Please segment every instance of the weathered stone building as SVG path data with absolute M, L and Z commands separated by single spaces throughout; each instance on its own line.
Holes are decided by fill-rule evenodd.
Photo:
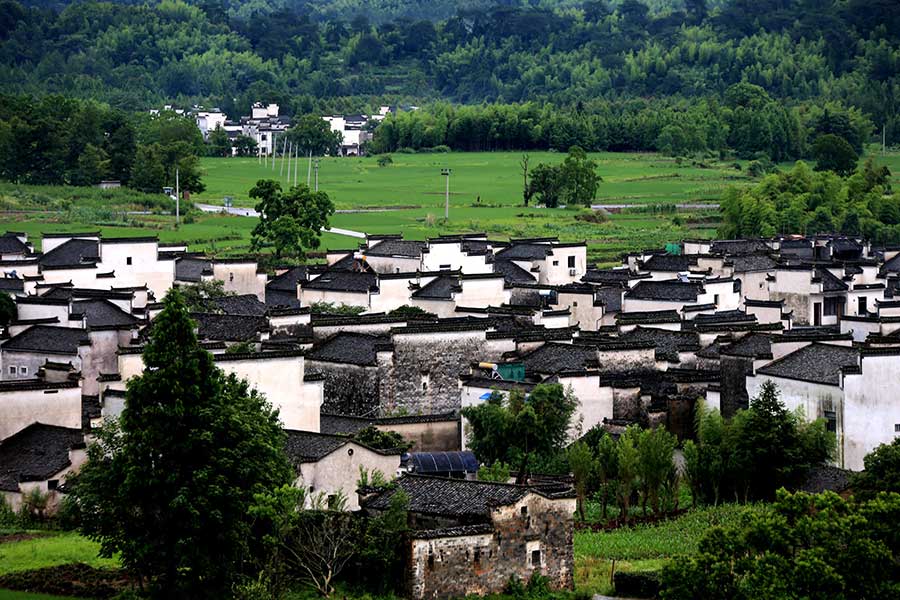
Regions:
M 407 565 L 405 586 L 410 598 L 417 600 L 459 597 L 475 594 L 481 595 L 501 592 L 512 578 L 525 582 L 536 572 L 547 578 L 553 589 L 572 589 L 574 585 L 573 541 L 575 500 L 571 489 L 563 486 L 533 487 L 412 475 L 406 475 L 398 480 L 398 486 L 363 500 L 361 504 L 368 513 L 377 514 L 388 508 L 392 495 L 402 489 L 409 498 L 410 532 L 407 543 Z

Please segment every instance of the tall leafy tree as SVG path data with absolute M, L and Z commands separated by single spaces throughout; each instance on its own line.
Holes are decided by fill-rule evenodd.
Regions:
M 293 474 L 283 451 L 284 437 L 276 412 L 246 382 L 224 374 L 215 365 L 211 355 L 200 347 L 190 317 L 179 292 L 173 289 L 166 297 L 164 310 L 155 318 L 143 356 L 145 371 L 127 383 L 126 404 L 119 423 L 114 423 L 89 449 L 89 460 L 76 480 L 74 491 L 83 515 L 82 533 L 100 542 L 103 556 L 119 553 L 123 564 L 147 583 L 156 598 L 216 598 L 228 595 L 251 548 L 249 511 L 256 495 L 289 483 Z
M 295 121 L 293 126 L 285 134 L 289 144 L 293 142 L 293 147 L 298 150 L 301 156 L 308 155 L 319 156 L 328 154 L 333 155 L 338 154 L 342 140 L 341 132 L 332 131 L 328 122 L 316 115 L 309 114 L 302 116 Z
M 463 409 L 462 414 L 470 424 L 469 445 L 482 462 L 490 464 L 500 460 L 518 468 L 518 482 L 523 482 L 528 474 L 529 466 L 534 458 L 551 456 L 561 451 L 567 440 L 578 401 L 559 384 L 541 384 L 536 386 L 527 397 L 520 390 L 512 390 L 507 399 L 498 393 L 493 394 L 485 403 Z
M 226 131 L 220 127 L 216 127 L 209 135 L 207 140 L 208 152 L 209 156 L 226 157 L 231 155 L 232 146 L 231 141 Z
M 831 171 L 843 177 L 850 175 L 855 171 L 858 159 L 857 153 L 846 139 L 834 134 L 825 134 L 818 137 L 813 145 L 813 155 L 816 160 L 816 170 L 825 171 Z
M 325 192 L 313 192 L 304 183 L 283 192 L 280 184 L 273 180 L 259 180 L 249 194 L 251 198 L 257 200 L 256 210 L 260 213 L 260 220 L 252 232 L 252 246 L 257 249 L 267 246 L 274 247 L 276 259 L 286 256 L 300 258 L 304 257 L 304 248 L 314 249 L 320 246 L 321 229 L 328 227 L 328 217 L 335 212 L 333 204 Z

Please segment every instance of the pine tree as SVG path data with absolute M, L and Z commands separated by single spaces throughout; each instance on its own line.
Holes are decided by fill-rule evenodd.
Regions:
M 251 521 L 248 514 L 254 495 L 272 490 L 291 481 L 291 471 L 283 451 L 284 435 L 275 412 L 246 382 L 224 374 L 215 366 L 211 354 L 200 348 L 189 313 L 178 290 L 168 293 L 163 311 L 154 319 L 150 340 L 144 351 L 145 371 L 129 382 L 121 422 L 112 426 L 89 451 L 89 461 L 75 482 L 75 493 L 84 514 L 83 533 L 100 542 L 103 554 L 120 553 L 123 564 L 141 576 L 158 598 L 220 597 L 227 595 L 249 550 Z

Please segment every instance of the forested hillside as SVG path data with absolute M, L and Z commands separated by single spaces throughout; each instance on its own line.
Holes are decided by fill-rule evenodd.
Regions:
M 534 2 L 475 0 L 469 2 L 376 0 L 282 0 L 209 0 L 132 3 L 77 2 L 64 7 L 40 0 L 27 7 L 12 0 L 0 0 L 0 88 L 11 93 L 59 93 L 101 100 L 124 110 L 140 110 L 166 102 L 216 104 L 235 117 L 258 99 L 279 102 L 288 113 L 333 110 L 360 110 L 386 101 L 425 104 L 438 98 L 456 103 L 547 103 L 595 116 L 602 100 L 617 102 L 615 110 L 629 112 L 628 102 L 679 104 L 686 110 L 715 112 L 731 86 L 744 81 L 761 87 L 773 101 L 788 108 L 803 105 L 857 107 L 877 130 L 886 125 L 889 143 L 900 139 L 900 13 L 894 0 L 668 0 L 615 2 L 562 0 Z

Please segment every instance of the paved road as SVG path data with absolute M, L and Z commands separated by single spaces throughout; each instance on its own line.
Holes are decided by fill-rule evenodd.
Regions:
M 254 208 L 232 207 L 226 208 L 222 206 L 196 203 L 193 205 L 203 212 L 212 213 L 217 213 L 224 212 L 232 215 L 259 218 L 259 214 Z M 366 233 L 340 228 L 323 228 L 322 231 L 356 238 L 366 239 Z
M 592 204 L 591 208 L 595 210 L 619 210 L 646 207 L 656 204 L 652 203 L 630 203 L 626 204 Z M 677 210 L 698 210 L 709 209 L 716 210 L 720 207 L 718 203 L 688 203 L 684 204 L 675 204 Z

